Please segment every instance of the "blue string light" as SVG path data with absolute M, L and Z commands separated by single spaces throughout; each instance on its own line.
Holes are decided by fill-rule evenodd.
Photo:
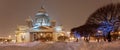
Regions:
M 73 32 L 75 37 L 78 38 L 80 38 L 81 37 L 79 32 L 75 31 Z
M 103 35 L 107 35 L 109 32 L 113 30 L 113 25 L 112 25 L 106 21 L 102 21 L 104 22 L 100 23 L 100 24 L 102 26 L 98 27 L 97 31 L 98 30 L 103 32 Z

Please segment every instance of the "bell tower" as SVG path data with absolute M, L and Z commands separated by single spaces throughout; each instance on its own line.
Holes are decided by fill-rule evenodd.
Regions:
M 33 26 L 33 21 L 29 15 L 28 19 L 26 19 L 27 26 L 30 28 L 34 27 Z

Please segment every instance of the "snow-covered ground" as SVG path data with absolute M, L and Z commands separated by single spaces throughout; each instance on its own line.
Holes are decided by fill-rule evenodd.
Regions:
M 116 41 L 108 43 L 109 42 L 98 42 L 100 43 L 96 42 L 92 42 L 88 43 L 81 41 L 79 42 L 61 42 L 49 43 L 35 42 L 24 43 L 14 44 L 0 44 L 0 50 L 120 50 L 120 41 Z

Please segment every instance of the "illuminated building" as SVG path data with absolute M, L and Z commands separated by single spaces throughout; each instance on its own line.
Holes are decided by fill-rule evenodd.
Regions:
M 12 39 L 10 35 L 7 37 L 0 37 L 0 43 L 5 43 L 12 42 Z
M 15 30 L 16 34 L 15 37 L 16 35 L 16 42 L 24 42 L 39 41 L 56 41 L 58 36 L 60 36 L 61 33 L 63 33 L 62 30 L 62 26 L 56 26 L 56 21 L 54 20 L 50 20 L 50 19 L 46 11 L 42 6 L 41 8 L 35 15 L 35 19 L 34 20 L 31 18 L 30 17 L 27 19 L 26 20 L 27 25 L 18 26 L 16 32 Z

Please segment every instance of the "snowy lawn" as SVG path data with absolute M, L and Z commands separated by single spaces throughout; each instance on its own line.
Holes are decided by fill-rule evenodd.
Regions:
M 0 44 L 0 50 L 120 50 L 120 41 L 116 41 L 108 43 L 109 42 L 98 42 L 100 43 L 94 42 L 87 43 L 85 42 L 82 41 L 78 42 L 62 42 L 48 43 L 34 42 L 25 43 L 13 44 Z

